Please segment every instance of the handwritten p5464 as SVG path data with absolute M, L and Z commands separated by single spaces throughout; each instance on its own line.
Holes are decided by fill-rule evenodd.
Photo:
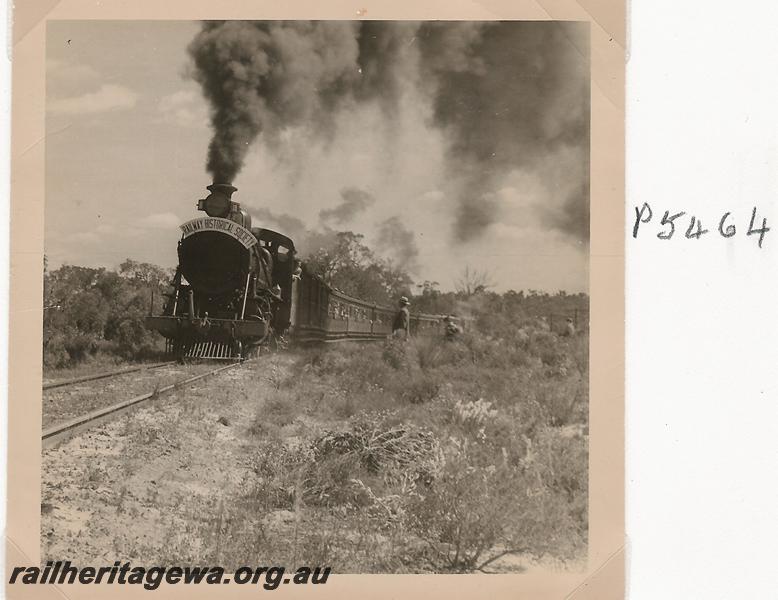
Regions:
M 635 206 L 635 218 L 632 231 L 633 238 L 637 238 L 639 233 L 646 236 L 645 230 L 651 230 L 659 240 L 671 240 L 678 233 L 679 238 L 682 234 L 685 239 L 698 240 L 708 235 L 725 238 L 733 238 L 744 230 L 745 220 L 739 223 L 736 215 L 729 211 L 722 214 L 712 226 L 712 230 L 703 225 L 703 220 L 699 216 L 689 214 L 685 211 L 680 211 L 673 214 L 667 209 L 659 220 L 652 207 L 647 203 L 643 203 L 641 207 Z M 765 217 L 758 217 L 757 207 L 753 207 L 745 234 L 747 236 L 759 236 L 755 240 L 761 249 L 766 235 L 770 230 Z

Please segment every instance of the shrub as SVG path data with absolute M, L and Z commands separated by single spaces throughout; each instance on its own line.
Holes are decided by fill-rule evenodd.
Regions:
M 483 555 L 500 542 L 507 524 L 518 516 L 516 507 L 521 501 L 521 483 L 515 470 L 496 465 L 473 466 L 466 441 L 459 441 L 447 449 L 445 467 L 441 475 L 433 481 L 427 490 L 414 499 L 409 508 L 409 521 L 411 529 L 427 543 L 429 550 L 424 553 L 424 559 L 437 570 L 455 572 L 469 571 L 478 568 Z
M 56 333 L 44 341 L 43 352 L 43 360 L 45 366 L 53 368 L 61 368 L 67 365 L 70 360 L 70 356 L 66 347 L 66 336 L 62 333 Z
M 133 272 L 121 276 L 112 270 L 65 266 L 53 271 L 44 273 L 44 303 L 47 308 L 44 312 L 44 366 L 56 368 L 71 367 L 100 353 L 123 358 L 150 357 L 164 344 L 161 336 L 145 329 L 144 318 L 148 311 L 151 292 L 155 292 L 155 311 L 161 310 L 162 290 L 169 275 L 154 265 L 132 264 L 155 277 L 139 277 Z
M 398 397 L 405 402 L 413 404 L 419 404 L 431 401 L 437 398 L 440 388 L 440 382 L 435 376 L 423 373 L 410 375 L 408 378 L 400 378 L 395 381 Z
M 580 557 L 587 539 L 587 439 L 584 434 L 588 413 L 588 364 L 586 335 L 563 339 L 528 322 L 520 332 L 514 319 L 503 320 L 485 332 L 473 327 L 453 342 L 427 338 L 306 350 L 296 365 L 294 383 L 277 386 L 276 396 L 265 404 L 261 440 L 285 449 L 269 452 L 260 477 L 250 486 L 253 505 L 261 510 L 294 512 L 294 524 L 261 529 L 271 545 L 283 556 L 312 556 L 342 572 L 464 572 L 487 568 L 503 551 L 562 560 Z M 488 326 L 489 314 L 481 319 Z
M 362 476 L 376 477 L 386 485 L 407 480 L 414 482 L 418 480 L 428 481 L 434 478 L 439 469 L 441 459 L 438 441 L 432 432 L 410 424 L 402 425 L 391 424 L 386 413 L 360 415 L 351 420 L 348 430 L 327 432 L 312 443 L 313 462 L 306 471 L 305 486 L 306 502 L 314 504 L 364 504 L 370 496 L 365 494 L 363 485 L 354 486 L 354 480 Z
M 534 398 L 544 411 L 546 423 L 553 426 L 562 426 L 586 421 L 588 409 L 588 390 L 584 389 L 587 382 L 569 378 L 563 381 L 558 381 L 546 379 L 536 379 L 533 384 Z
M 384 342 L 382 356 L 383 360 L 392 367 L 397 370 L 408 370 L 414 362 L 411 355 L 415 348 L 412 343 L 399 339 L 391 338 Z
M 480 398 L 476 401 L 467 402 L 457 401 L 455 405 L 455 414 L 459 422 L 466 425 L 480 427 L 484 425 L 486 421 L 496 417 L 497 411 L 492 409 L 492 403 Z

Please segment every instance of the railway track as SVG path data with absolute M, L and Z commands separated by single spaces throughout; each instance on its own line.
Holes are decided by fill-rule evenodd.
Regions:
M 93 375 L 46 383 L 42 386 L 44 391 L 68 386 L 76 384 L 95 380 L 111 378 L 117 376 L 140 371 L 154 370 L 168 365 L 175 364 L 175 361 L 167 361 L 165 362 L 116 370 Z
M 118 415 L 163 395 L 224 371 L 236 368 L 248 360 L 221 366 L 193 376 L 162 386 L 157 386 L 153 391 L 135 396 L 121 401 L 86 412 L 75 417 L 61 421 L 44 428 L 42 432 L 42 445 L 44 449 L 50 448 L 71 438 L 88 428 L 114 418 Z M 132 369 L 114 373 L 115 376 L 137 371 L 142 369 Z M 153 366 L 157 368 L 171 364 L 171 362 Z M 72 380 L 71 384 L 90 380 L 89 377 L 78 382 Z

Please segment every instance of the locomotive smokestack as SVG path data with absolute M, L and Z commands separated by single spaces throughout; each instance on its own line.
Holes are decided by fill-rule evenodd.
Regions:
M 238 189 L 230 184 L 222 183 L 214 183 L 206 187 L 213 194 L 217 194 L 224 195 L 230 201 L 231 195 Z
M 230 184 L 220 183 L 215 183 L 206 187 L 211 192 L 208 197 L 198 202 L 198 210 L 204 210 L 210 217 L 226 217 L 230 214 L 232 206 L 231 195 L 238 189 Z

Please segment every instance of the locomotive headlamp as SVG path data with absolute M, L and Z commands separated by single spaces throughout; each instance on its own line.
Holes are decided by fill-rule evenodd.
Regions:
M 219 184 L 215 183 L 206 187 L 211 192 L 208 197 L 198 202 L 198 210 L 203 210 L 211 217 L 220 217 L 225 218 L 230 214 L 231 208 L 231 195 L 238 189 L 229 184 Z

